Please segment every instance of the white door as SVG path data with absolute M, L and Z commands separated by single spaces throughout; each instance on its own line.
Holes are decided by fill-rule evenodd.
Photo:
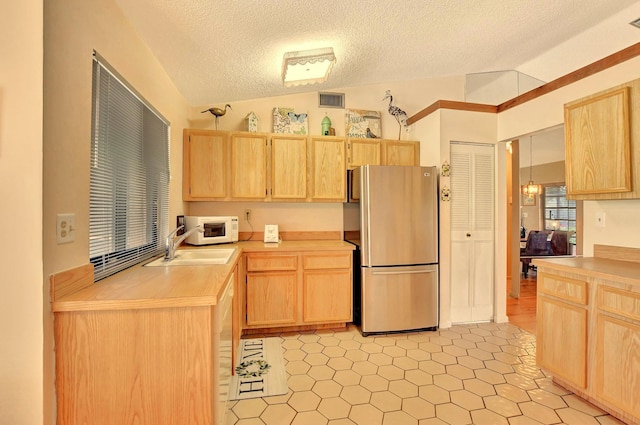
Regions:
M 493 145 L 452 142 L 450 147 L 451 165 L 451 319 L 453 323 L 485 321 L 492 319 L 494 310 L 494 170 L 495 149 Z

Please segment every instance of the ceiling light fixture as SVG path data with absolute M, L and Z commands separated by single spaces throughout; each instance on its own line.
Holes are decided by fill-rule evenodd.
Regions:
M 336 58 L 333 51 L 333 47 L 310 50 L 284 53 L 282 75 L 283 83 L 285 87 L 319 83 L 326 81 L 331 70 L 336 62 Z
M 533 183 L 532 176 L 532 136 L 530 136 L 530 177 L 529 181 L 527 185 L 521 185 L 521 191 L 523 195 L 532 196 L 541 193 L 542 189 L 541 190 L 541 185 L 537 185 Z

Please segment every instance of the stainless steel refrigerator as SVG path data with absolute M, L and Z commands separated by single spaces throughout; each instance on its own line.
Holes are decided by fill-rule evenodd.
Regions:
M 436 167 L 384 166 L 365 165 L 349 172 L 349 203 L 357 203 L 359 235 L 360 279 L 360 287 L 354 299 L 360 299 L 362 334 L 367 334 L 438 328 L 438 184 Z M 345 204 L 345 222 L 349 221 L 346 216 L 353 207 Z

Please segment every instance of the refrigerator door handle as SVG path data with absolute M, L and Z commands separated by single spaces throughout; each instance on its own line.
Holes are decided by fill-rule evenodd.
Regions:
M 414 271 L 374 271 L 373 270 L 372 275 L 389 275 L 408 274 L 415 274 L 430 273 L 434 273 L 437 271 L 433 270 L 416 270 Z

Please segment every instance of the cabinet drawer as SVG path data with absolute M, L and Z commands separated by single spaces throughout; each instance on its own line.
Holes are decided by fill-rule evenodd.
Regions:
M 337 252 L 335 253 L 307 254 L 303 255 L 303 267 L 305 270 L 316 269 L 343 269 L 350 268 L 352 265 L 351 253 L 345 253 Z
M 588 289 L 587 282 L 562 276 L 555 275 L 543 272 L 538 273 L 538 292 L 550 295 L 586 306 L 588 303 Z
M 640 321 L 640 293 L 635 293 L 606 286 L 598 286 L 598 309 L 609 312 L 635 320 Z
M 263 254 L 251 254 L 247 256 L 247 272 L 266 271 L 280 271 L 297 270 L 298 255 L 294 254 L 285 255 Z

